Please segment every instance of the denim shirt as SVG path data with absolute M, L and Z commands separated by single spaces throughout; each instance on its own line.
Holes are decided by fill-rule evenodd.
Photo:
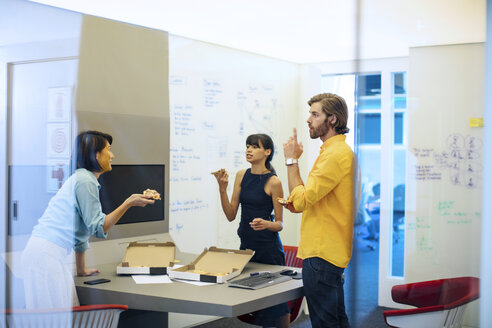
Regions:
M 32 235 L 48 240 L 70 251 L 72 248 L 77 252 L 83 252 L 89 248 L 88 240 L 91 235 L 100 238 L 106 238 L 107 234 L 103 230 L 106 215 L 102 211 L 99 195 L 100 185 L 93 173 L 85 169 L 77 169 L 75 173 L 67 180 L 56 194 L 50 201 L 47 208 L 34 228 Z

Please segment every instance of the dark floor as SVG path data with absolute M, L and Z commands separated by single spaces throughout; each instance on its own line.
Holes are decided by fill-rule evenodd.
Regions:
M 357 323 L 351 322 L 351 327 L 370 328 L 385 328 L 389 327 L 384 323 L 383 312 L 389 308 L 376 307 L 371 311 L 369 311 L 363 319 Z M 206 324 L 195 326 L 195 328 L 244 328 L 259 327 L 244 323 L 240 321 L 236 318 L 224 318 Z M 295 321 L 289 326 L 292 328 L 312 328 L 311 323 L 308 316 L 303 313 L 301 313 L 296 321 Z
M 379 244 L 377 240 L 370 240 L 364 239 L 367 235 L 367 230 L 363 227 L 358 227 L 358 233 L 355 242 L 353 256 L 349 267 L 346 271 L 345 293 L 347 313 L 352 328 L 382 328 L 386 327 L 382 313 L 389 308 L 377 307 L 378 283 L 379 251 Z M 393 274 L 403 273 L 403 232 L 399 231 L 398 238 L 393 239 Z M 210 323 L 197 326 L 197 328 L 254 327 L 254 326 L 244 323 L 235 318 L 224 318 Z M 290 326 L 294 328 L 307 328 L 312 327 L 308 317 L 302 313 L 299 318 Z

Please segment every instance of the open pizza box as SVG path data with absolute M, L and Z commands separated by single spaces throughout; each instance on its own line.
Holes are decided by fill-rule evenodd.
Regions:
M 134 274 L 161 275 L 168 274 L 169 268 L 173 267 L 175 259 L 175 251 L 176 247 L 173 242 L 159 243 L 147 243 L 131 242 L 126 249 L 125 255 L 121 263 L 117 267 L 117 274 Z
M 169 277 L 172 278 L 218 283 L 224 283 L 228 280 L 239 275 L 245 266 L 254 255 L 254 250 L 239 250 L 223 249 L 215 247 L 210 247 L 209 250 L 205 249 L 194 261 L 189 264 L 169 271 Z

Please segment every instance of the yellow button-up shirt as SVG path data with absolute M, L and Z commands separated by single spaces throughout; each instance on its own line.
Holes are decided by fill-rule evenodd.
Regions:
M 319 257 L 338 267 L 346 268 L 352 255 L 352 242 L 354 219 L 354 191 L 356 171 L 357 166 L 354 153 L 345 142 L 345 135 L 335 135 L 324 142 L 321 147 L 320 153 L 310 172 L 305 185 L 299 185 L 294 188 L 289 196 L 289 200 L 297 211 L 302 211 L 301 236 L 298 252 L 298 257 L 304 259 L 312 257 Z

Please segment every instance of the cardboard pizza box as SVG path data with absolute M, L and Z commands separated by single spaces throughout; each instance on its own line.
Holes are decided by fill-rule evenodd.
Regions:
M 253 256 L 255 251 L 251 250 L 241 250 L 223 249 L 215 247 L 210 247 L 209 249 L 205 249 L 194 261 L 187 265 L 178 268 L 172 269 L 168 273 L 170 278 L 174 278 L 198 281 L 218 283 L 224 283 L 228 280 L 239 275 L 243 269 Z
M 159 243 L 147 243 L 131 242 L 126 249 L 125 255 L 121 263 L 117 267 L 117 274 L 140 274 L 161 275 L 168 274 L 169 268 L 173 267 L 175 259 L 175 253 L 176 247 L 173 242 Z

